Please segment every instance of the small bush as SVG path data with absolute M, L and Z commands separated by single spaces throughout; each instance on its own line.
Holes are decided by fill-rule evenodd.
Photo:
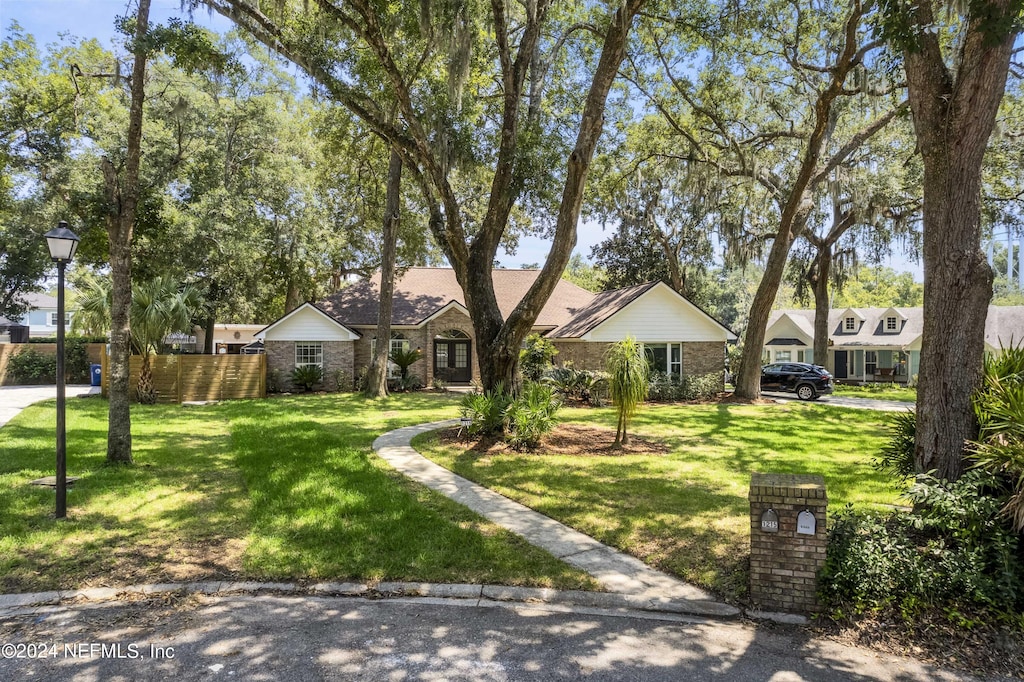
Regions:
M 308 392 L 313 390 L 315 386 L 322 383 L 323 379 L 323 371 L 321 367 L 317 365 L 303 365 L 293 369 L 290 376 L 293 384 Z
M 500 384 L 495 390 L 482 393 L 474 393 L 468 394 L 461 399 L 460 408 L 462 416 L 473 420 L 468 429 L 470 435 L 503 435 L 507 428 L 506 410 L 512 399 Z
M 537 383 L 527 383 L 520 395 L 509 404 L 505 412 L 509 433 L 507 441 L 513 448 L 519 450 L 539 447 L 541 438 L 552 430 L 557 423 L 555 416 L 560 406 L 560 402 L 556 397 L 551 387 Z
M 407 375 L 403 377 L 388 379 L 388 390 L 392 392 L 409 392 L 417 390 L 423 387 L 423 380 L 417 375 Z
M 872 463 L 878 469 L 901 481 L 905 481 L 913 476 L 915 472 L 915 451 L 916 413 L 910 410 L 894 414 L 889 420 L 888 426 L 891 434 L 890 440 L 884 445 Z
M 524 348 L 520 351 L 519 366 L 524 378 L 533 382 L 539 381 L 546 370 L 551 368 L 553 357 L 559 353 L 552 342 L 536 333 L 532 333 L 527 337 Z
M 448 384 L 445 380 L 440 377 L 435 376 L 432 381 L 432 388 L 440 392 L 448 392 Z
M 279 393 L 282 389 L 281 371 L 277 369 L 268 369 L 266 376 L 267 393 Z
M 715 397 L 722 389 L 722 378 L 720 373 L 711 373 L 700 376 L 689 376 L 667 375 L 661 372 L 653 372 L 648 385 L 647 400 L 653 402 L 677 402 L 684 401 L 705 400 Z
M 564 401 L 580 404 L 586 404 L 596 407 L 600 406 L 607 400 L 608 384 L 608 376 L 605 372 L 586 370 L 577 370 L 571 364 L 566 366 L 549 370 L 542 378 L 543 383 L 552 387 Z
M 342 392 L 348 390 L 351 385 L 350 375 L 346 370 L 338 368 L 332 371 L 330 374 L 335 392 Z
M 31 348 L 24 348 L 12 356 L 8 362 L 7 370 L 18 384 L 56 384 L 56 355 L 42 354 Z

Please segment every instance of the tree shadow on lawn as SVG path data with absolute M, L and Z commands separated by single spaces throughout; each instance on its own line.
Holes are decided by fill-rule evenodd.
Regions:
M 247 501 L 231 457 L 223 424 L 211 423 L 206 416 L 181 413 L 179 408 L 158 407 L 148 416 L 139 408 L 133 425 L 135 466 L 105 466 L 106 429 L 69 428 L 68 473 L 82 478 L 68 489 L 68 519 L 58 522 L 53 518 L 54 490 L 26 485 L 38 473 L 50 474 L 52 426 L 41 419 L 28 419 L 4 427 L 4 436 L 20 445 L 15 456 L 4 458 L 4 474 L 0 476 L 0 508 L 6 510 L 0 522 L 4 538 L 0 546 L 1 587 L 7 590 L 69 588 L 103 584 L 197 579 L 230 575 L 238 570 Z M 98 414 L 74 415 L 83 422 L 100 419 Z
M 380 432 L 347 424 L 343 418 L 334 418 L 327 424 L 289 414 L 267 414 L 260 418 L 243 419 L 232 422 L 232 443 L 250 495 L 253 524 L 245 559 L 246 572 L 264 577 L 286 577 L 417 580 L 445 582 L 487 582 L 575 587 L 591 585 L 589 577 L 476 516 L 464 508 L 387 470 L 371 453 L 368 445 Z

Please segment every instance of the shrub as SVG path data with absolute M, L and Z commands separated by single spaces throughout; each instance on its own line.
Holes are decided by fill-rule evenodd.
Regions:
M 647 400 L 653 402 L 671 402 L 713 399 L 722 389 L 722 378 L 720 373 L 711 373 L 700 376 L 689 376 L 667 375 L 662 372 L 653 372 L 648 385 Z
M 282 389 L 281 372 L 277 369 L 268 369 L 266 376 L 267 393 L 279 393 Z
M 560 406 L 560 402 L 555 396 L 551 387 L 532 382 L 525 385 L 521 394 L 508 405 L 505 411 L 506 421 L 509 431 L 507 442 L 516 450 L 536 448 L 540 443 L 541 438 L 552 430 L 557 423 L 555 416 Z
M 418 375 L 407 375 L 403 377 L 388 379 L 388 390 L 394 392 L 408 392 L 417 390 L 423 387 L 423 381 Z
M 317 365 L 303 365 L 292 369 L 291 376 L 292 383 L 306 391 L 312 391 L 316 385 L 322 383 L 323 379 L 323 371 L 321 367 Z
M 25 348 L 12 355 L 9 361 L 7 370 L 18 384 L 56 384 L 56 356 L 42 353 L 30 348 Z
M 432 381 L 432 388 L 440 392 L 448 392 L 448 384 L 445 380 L 440 377 L 435 376 Z
M 906 495 L 916 505 L 912 512 L 897 511 L 886 515 L 852 512 L 849 507 L 835 517 L 829 532 L 829 552 L 822 578 L 822 597 L 834 612 L 875 610 L 893 606 L 908 618 L 923 607 L 976 607 L 996 613 L 1018 613 L 1024 604 L 1024 576 L 1019 538 L 999 512 L 1009 493 L 998 478 L 975 469 L 952 483 L 921 474 Z
M 519 360 L 519 366 L 524 378 L 533 382 L 539 381 L 547 369 L 551 368 L 553 358 L 558 352 L 552 342 L 536 333 L 531 333 L 526 339 L 524 348 L 520 351 Z
M 911 478 L 915 472 L 915 452 L 916 418 L 915 412 L 909 410 L 891 415 L 888 426 L 891 435 L 890 439 L 882 448 L 872 463 L 878 469 L 901 481 Z
M 332 370 L 331 375 L 335 391 L 340 392 L 345 391 L 351 384 L 349 378 L 349 373 L 343 369 L 338 369 Z
M 977 466 L 1007 479 L 1012 490 L 1003 510 L 1018 532 L 1024 530 L 1024 343 L 1008 348 L 1003 348 L 998 356 L 986 356 L 982 386 L 973 398 L 973 405 L 979 424 L 979 434 L 977 440 L 968 446 Z
M 479 393 L 473 393 L 465 395 L 460 403 L 461 416 L 473 420 L 467 430 L 473 435 L 499 435 L 505 433 L 507 426 L 506 410 L 512 399 L 505 390 L 503 385 L 499 384 L 495 390 Z
M 577 403 L 586 404 L 597 407 L 602 405 L 607 395 L 608 385 L 607 381 L 608 375 L 603 372 L 575 369 L 571 364 L 564 367 L 551 369 L 542 378 L 542 382 L 550 386 L 566 401 Z

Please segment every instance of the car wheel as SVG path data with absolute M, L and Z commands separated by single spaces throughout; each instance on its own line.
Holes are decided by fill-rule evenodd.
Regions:
M 797 387 L 796 392 L 798 399 L 806 401 L 815 399 L 817 395 L 813 387 L 809 384 L 802 384 Z

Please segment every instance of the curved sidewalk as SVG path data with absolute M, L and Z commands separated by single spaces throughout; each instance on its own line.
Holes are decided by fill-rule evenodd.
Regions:
M 458 420 L 447 420 L 398 429 L 384 434 L 375 440 L 372 447 L 375 452 L 400 472 L 459 503 L 569 564 L 590 574 L 608 591 L 647 600 L 653 605 L 671 603 L 684 612 L 718 616 L 736 616 L 740 610 L 715 600 L 711 594 L 649 567 L 634 557 L 626 555 L 525 506 L 470 481 L 425 458 L 411 447 L 411 441 L 416 435 L 458 424 Z

